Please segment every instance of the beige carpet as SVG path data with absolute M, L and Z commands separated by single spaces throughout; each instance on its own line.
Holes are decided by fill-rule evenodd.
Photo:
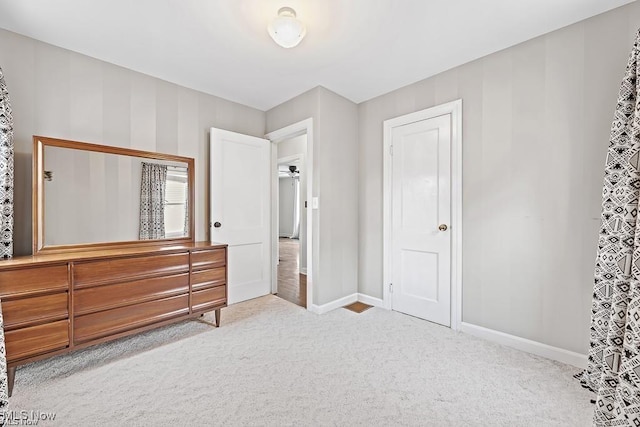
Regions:
M 215 329 L 199 321 L 190 321 L 139 336 L 18 368 L 10 411 L 56 412 L 56 421 L 41 421 L 40 426 L 84 426 L 235 425 L 300 426 L 313 425 L 528 426 L 589 426 L 592 415 L 591 393 L 581 388 L 572 376 L 576 368 L 507 348 L 408 316 L 375 308 L 359 314 L 339 309 L 319 317 L 279 298 L 268 296 L 223 309 L 222 328 Z

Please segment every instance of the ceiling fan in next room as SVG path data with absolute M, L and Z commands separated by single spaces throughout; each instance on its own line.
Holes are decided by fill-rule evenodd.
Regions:
M 289 165 L 288 167 L 289 171 L 289 175 L 292 177 L 296 177 L 299 176 L 300 171 L 298 170 L 296 165 Z

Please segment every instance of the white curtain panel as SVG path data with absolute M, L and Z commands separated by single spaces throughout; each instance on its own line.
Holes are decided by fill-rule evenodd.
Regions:
M 293 225 L 291 239 L 299 239 L 300 221 L 300 186 L 299 177 L 292 177 L 293 190 L 294 194 L 293 201 Z
M 640 225 L 638 218 L 640 187 L 640 108 L 638 94 L 640 75 L 638 67 L 640 32 L 638 32 L 621 86 L 613 122 L 605 168 L 600 232 L 596 262 L 590 334 L 590 345 L 587 369 L 579 376 L 583 385 L 596 392 L 593 426 L 640 426 Z

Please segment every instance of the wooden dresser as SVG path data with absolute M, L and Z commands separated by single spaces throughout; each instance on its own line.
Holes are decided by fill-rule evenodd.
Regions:
M 200 243 L 137 247 L 30 256 L 0 262 L 0 296 L 4 321 L 9 389 L 11 395 L 17 366 L 161 326 L 209 311 L 215 311 L 216 327 L 220 322 L 220 308 L 227 306 L 227 246 L 222 244 Z

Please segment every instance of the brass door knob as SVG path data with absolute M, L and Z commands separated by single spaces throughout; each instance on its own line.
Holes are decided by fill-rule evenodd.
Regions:
M 439 225 L 438 229 L 441 231 L 445 231 L 449 228 L 448 227 L 446 224 L 443 224 Z

